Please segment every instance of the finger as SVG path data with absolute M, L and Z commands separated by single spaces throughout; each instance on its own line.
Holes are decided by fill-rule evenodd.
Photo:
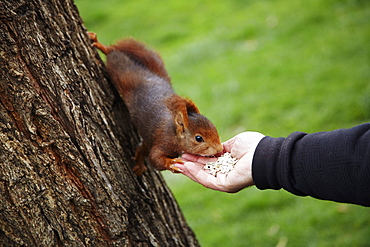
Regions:
M 187 153 L 183 153 L 181 157 L 185 160 L 191 161 L 193 162 L 197 162 L 199 156 Z
M 232 186 L 232 182 L 229 180 L 235 180 L 232 175 L 233 171 L 230 172 L 230 174 L 226 174 L 218 173 L 216 177 L 212 175 L 207 171 L 203 169 L 203 165 L 199 163 L 187 162 L 183 164 L 175 164 L 175 166 L 180 168 L 182 174 L 188 177 L 192 180 L 202 185 L 207 188 L 220 191 L 227 192 L 237 192 L 244 187 L 238 187 Z
M 182 159 L 188 161 L 199 163 L 201 163 L 203 165 L 209 162 L 213 162 L 213 161 L 217 160 L 217 158 L 213 158 L 204 156 L 194 155 L 186 153 L 185 152 L 182 156 Z
M 187 162 L 186 162 L 182 164 L 174 164 L 174 166 L 180 169 L 181 169 L 182 172 L 181 173 L 196 182 L 200 183 L 202 182 L 198 181 L 197 176 L 198 172 L 202 170 L 203 169 L 203 165 L 199 163 Z
M 232 147 L 235 141 L 235 137 L 232 137 L 234 138 L 227 140 L 229 141 L 224 141 L 226 142 L 222 143 L 223 147 L 223 153 L 227 152 L 231 152 Z
M 220 174 L 216 177 L 208 172 L 208 171 L 204 170 L 203 165 L 199 163 L 187 162 L 185 162 L 183 166 L 184 166 L 182 175 L 183 174 L 187 176 L 194 181 L 201 184 L 206 187 L 214 190 L 225 191 L 226 191 L 223 185 L 225 182 L 227 176 L 224 174 Z

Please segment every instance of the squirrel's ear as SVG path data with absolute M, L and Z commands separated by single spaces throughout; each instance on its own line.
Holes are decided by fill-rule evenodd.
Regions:
M 185 101 L 186 106 L 187 110 L 187 112 L 192 112 L 200 114 L 200 111 L 199 110 L 193 101 L 189 99 L 184 99 Z
M 185 116 L 184 116 L 182 111 L 178 111 L 176 114 L 174 119 L 175 123 L 176 131 L 179 136 L 184 137 L 186 125 L 185 127 L 185 123 L 186 124 L 185 120 Z
M 166 100 L 166 103 L 168 107 L 171 111 L 173 115 L 174 119 L 174 123 L 176 128 L 176 133 L 177 131 L 178 135 L 182 136 L 185 134 L 185 130 L 187 129 L 189 124 L 188 115 L 188 100 L 185 99 L 177 95 L 173 95 Z M 194 107 L 196 108 L 195 104 Z

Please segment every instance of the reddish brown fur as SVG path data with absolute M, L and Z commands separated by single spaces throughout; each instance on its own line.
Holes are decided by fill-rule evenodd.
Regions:
M 107 55 L 107 71 L 129 109 L 131 117 L 143 140 L 136 150 L 135 158 L 136 164 L 134 168 L 135 174 L 140 175 L 146 168 L 144 164 L 145 157 L 149 158 L 150 163 L 158 170 L 168 169 L 177 172 L 173 164 L 183 162 L 178 156 L 184 152 L 202 155 L 213 155 L 222 151 L 222 146 L 216 129 L 210 121 L 200 114 L 198 109 L 192 101 L 181 97 L 175 94 L 171 85 L 169 77 L 159 54 L 146 48 L 142 43 L 132 39 L 123 40 L 112 46 L 106 46 L 98 42 L 95 34 L 89 33 L 90 38 L 94 41 L 93 45 Z
M 142 64 L 143 67 L 145 67 L 158 76 L 163 78 L 168 81 L 170 81 L 170 78 L 164 66 L 164 64 L 159 54 L 153 51 L 146 49 L 145 45 L 133 39 L 129 38 L 130 39 L 125 39 L 120 41 L 115 45 L 111 46 L 111 50 L 117 50 L 122 52 L 132 59 Z

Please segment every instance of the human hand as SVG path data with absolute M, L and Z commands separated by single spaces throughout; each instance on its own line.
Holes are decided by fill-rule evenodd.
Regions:
M 218 173 L 216 177 L 212 175 L 207 171 L 203 169 L 205 164 L 216 160 L 216 158 L 205 157 L 203 156 L 198 156 L 186 153 L 181 156 L 185 163 L 181 164 L 175 164 L 175 167 L 179 168 L 184 175 L 208 188 L 225 192 L 233 193 L 237 192 L 246 187 L 254 185 L 252 174 L 252 161 L 255 150 L 259 142 L 264 136 L 263 134 L 256 132 L 243 132 L 223 143 L 224 148 L 223 153 L 230 152 L 232 157 L 239 159 L 235 165 L 234 169 L 227 174 Z

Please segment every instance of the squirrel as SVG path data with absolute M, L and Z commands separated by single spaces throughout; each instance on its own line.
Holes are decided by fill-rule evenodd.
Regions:
M 181 172 L 174 164 L 184 162 L 179 156 L 184 152 L 204 156 L 213 156 L 222 152 L 223 148 L 216 127 L 205 117 L 201 115 L 197 107 L 191 100 L 178 96 L 173 89 L 162 59 L 159 54 L 146 48 L 144 44 L 131 38 L 121 40 L 116 45 L 106 46 L 99 42 L 95 33 L 89 32 L 89 37 L 93 42 L 92 46 L 102 51 L 106 56 L 106 67 L 109 76 L 129 110 L 132 121 L 142 139 L 136 150 L 135 157 L 136 164 L 133 169 L 134 173 L 139 176 L 147 169 L 144 163 L 146 157 L 148 157 L 150 164 L 158 170 L 169 170 L 173 172 Z

